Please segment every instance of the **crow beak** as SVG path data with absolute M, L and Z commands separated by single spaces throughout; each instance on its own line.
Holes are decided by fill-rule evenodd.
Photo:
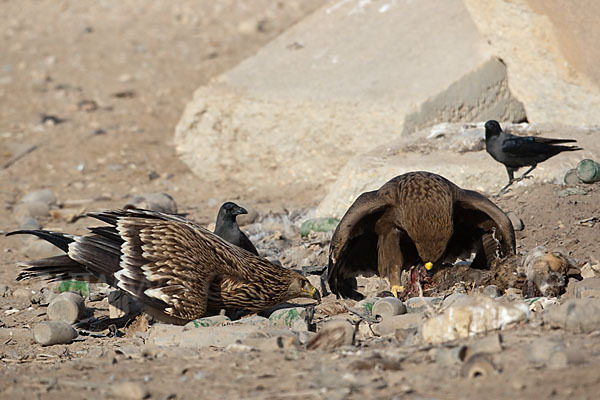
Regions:
M 238 206 L 236 210 L 234 211 L 236 211 L 236 215 L 247 214 L 248 214 L 247 210 L 242 207 Z

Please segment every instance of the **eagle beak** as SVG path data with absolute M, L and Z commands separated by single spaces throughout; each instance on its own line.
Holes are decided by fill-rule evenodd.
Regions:
M 320 303 L 321 301 L 321 296 L 319 291 L 314 287 L 313 286 L 310 290 L 302 289 L 305 292 L 313 299 Z
M 433 263 L 429 262 L 428 261 L 425 265 L 426 270 L 428 270 L 428 271 L 432 269 L 433 267 Z

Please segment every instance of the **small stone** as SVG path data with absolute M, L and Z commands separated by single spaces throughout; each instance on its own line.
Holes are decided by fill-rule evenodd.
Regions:
M 43 202 L 39 201 L 31 201 L 27 202 L 23 202 L 16 205 L 13 211 L 14 216 L 16 221 L 23 221 L 28 218 L 36 219 L 40 218 L 44 218 L 48 216 L 50 211 L 49 205 Z
M 43 189 L 27 193 L 20 201 L 20 202 L 24 203 L 33 202 L 41 202 L 49 206 L 56 204 L 56 198 L 52 190 L 48 189 Z
M 312 350 L 320 349 L 321 350 L 331 350 L 339 347 L 352 345 L 354 340 L 354 326 L 348 321 L 339 319 L 341 320 L 333 320 L 326 323 L 322 326 L 314 337 L 308 342 L 307 349 Z
M 581 298 L 579 299 L 568 299 L 561 306 L 549 308 L 543 315 L 544 325 L 554 328 L 560 328 L 577 333 L 589 333 L 600 329 L 600 298 Z
M 177 206 L 173 197 L 166 193 L 161 192 L 159 193 L 150 193 L 131 197 L 125 206 L 125 208 L 137 208 L 144 209 L 171 214 L 177 214 Z
M 129 314 L 135 313 L 141 309 L 140 305 L 132 298 L 124 292 L 120 290 L 116 290 L 111 292 L 108 296 L 109 310 L 109 318 L 119 318 Z
M 587 263 L 581 267 L 580 270 L 581 277 L 584 279 L 597 277 L 597 273 L 590 263 Z
M 468 346 L 465 353 L 465 358 L 468 358 L 475 354 L 480 353 L 493 354 L 502 352 L 502 347 L 501 338 L 498 333 L 492 333 L 482 338 L 477 340 L 473 343 Z
M 36 342 L 43 345 L 66 344 L 71 343 L 73 339 L 77 337 L 77 331 L 69 324 L 63 321 L 45 321 L 36 325 L 33 329 L 33 337 Z
M 50 289 L 46 287 L 43 287 L 36 293 L 32 296 L 31 301 L 32 304 L 37 304 L 43 306 L 47 306 L 54 298 L 58 296 L 58 294 L 57 294 Z
M 449 348 L 444 347 L 436 348 L 432 349 L 433 356 L 435 360 L 436 364 L 443 368 L 452 367 L 459 365 L 465 360 L 466 356 L 467 347 L 463 345 Z
M 531 344 L 528 351 L 528 358 L 529 362 L 536 364 L 542 364 L 548 362 L 554 353 L 560 351 L 564 350 L 565 346 L 564 342 L 560 339 L 548 338 L 539 338 L 534 341 Z
M 76 293 L 70 292 L 65 292 L 54 298 L 50 303 L 47 309 L 47 314 L 49 319 L 55 321 L 64 321 L 70 324 L 73 324 L 81 319 L 85 314 L 84 300 L 82 296 Z
M 10 295 L 11 295 L 12 292 L 9 286 L 7 285 L 2 284 L 1 286 L 0 284 L 0 297 L 6 297 Z
M 502 296 L 502 291 L 495 285 L 488 285 L 483 289 L 482 294 L 493 299 Z
M 405 303 L 408 313 L 418 313 L 423 312 L 429 309 L 432 309 L 437 306 L 442 304 L 443 299 L 440 297 L 414 297 L 408 299 Z
M 33 294 L 31 289 L 20 288 L 13 290 L 13 297 L 25 299 L 30 300 Z
M 387 297 L 377 301 L 372 308 L 372 316 L 379 316 L 385 319 L 397 315 L 406 314 L 407 310 L 405 306 L 402 301 L 394 297 Z
M 20 224 L 19 227 L 20 230 L 38 230 L 42 227 L 41 223 L 34 218 L 30 217 L 31 216 L 26 216 Z
M 258 212 L 252 207 L 246 204 L 241 203 L 240 206 L 247 210 L 247 214 L 241 214 L 237 216 L 236 220 L 239 226 L 242 226 L 249 225 L 257 221 L 259 216 Z
M 600 278 L 590 278 L 584 279 L 576 283 L 573 288 L 575 296 L 575 298 L 600 298 Z
M 150 394 L 146 388 L 142 385 L 138 383 L 134 382 L 120 382 L 112 385 L 111 389 L 112 395 L 116 397 L 121 398 L 136 400 L 141 400 L 146 398 L 150 396 Z

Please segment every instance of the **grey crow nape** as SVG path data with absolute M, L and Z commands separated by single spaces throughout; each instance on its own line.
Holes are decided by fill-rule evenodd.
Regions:
M 220 207 L 217 218 L 214 233 L 225 240 L 243 249 L 258 256 L 258 252 L 255 247 L 245 234 L 240 229 L 236 219 L 237 215 L 244 214 L 248 214 L 247 210 L 232 202 L 226 202 Z
M 486 151 L 497 161 L 503 164 L 506 168 L 509 178 L 508 184 L 503 187 L 498 194 L 499 196 L 503 193 L 514 183 L 530 177 L 527 175 L 532 172 L 538 164 L 564 151 L 577 151 L 583 149 L 575 146 L 564 146 L 558 144 L 565 143 L 573 143 L 577 141 L 573 139 L 558 139 L 530 136 L 517 136 L 503 131 L 499 123 L 494 120 L 490 120 L 485 123 L 485 135 Z M 514 172 L 520 168 L 527 166 L 531 167 L 519 178 L 514 179 Z

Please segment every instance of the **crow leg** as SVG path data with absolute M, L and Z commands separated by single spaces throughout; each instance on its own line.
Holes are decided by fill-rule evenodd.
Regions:
M 515 180 L 516 181 L 520 181 L 527 178 L 531 178 L 528 176 L 526 176 L 536 168 L 537 164 L 533 164 L 523 175 Z

